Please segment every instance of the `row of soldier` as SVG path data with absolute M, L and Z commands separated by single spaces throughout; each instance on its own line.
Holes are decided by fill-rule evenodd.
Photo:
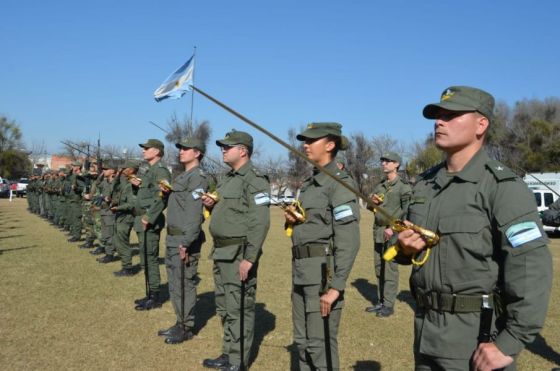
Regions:
M 443 91 L 439 102 L 425 106 L 423 116 L 434 121 L 435 144 L 447 155 L 444 162 L 422 174 L 412 190 L 396 176 L 401 157 L 393 153 L 381 157 L 385 178 L 369 201 L 375 214 L 375 262 L 380 287 L 387 286 L 387 293 L 379 292 L 380 303 L 366 310 L 384 318 L 393 314 L 396 264 L 414 264 L 410 284 L 416 302 L 414 354 L 416 370 L 486 370 L 515 367 L 515 358 L 543 327 L 552 281 L 551 257 L 531 193 L 514 173 L 487 155 L 482 146 L 493 118 L 494 98 L 483 90 L 455 85 Z M 208 213 L 211 238 L 216 311 L 222 322 L 223 336 L 220 356 L 202 360 L 205 367 L 223 370 L 247 369 L 253 337 L 259 257 L 270 226 L 270 186 L 267 178 L 252 165 L 253 138 L 243 131 L 232 131 L 216 142 L 229 169 L 212 193 L 200 164 L 206 151 L 205 143 L 192 137 L 176 144 L 184 171 L 173 179 L 161 160 L 164 154 L 164 143 L 154 138 L 141 145 L 148 170 L 137 177 L 138 164 L 128 162 L 120 173 L 105 164 L 102 179 L 92 183 L 90 188 L 75 163 L 71 175 L 64 172 L 32 181 L 28 189 L 30 208 L 71 232 L 70 242 L 78 240 L 81 229 L 80 198 L 86 199 L 86 208 L 100 211 L 85 219 L 88 240 L 83 247 L 90 247 L 95 235 L 106 250 L 101 262 L 114 261 L 114 244 L 123 263 L 122 270 L 115 275 L 133 275 L 128 243 L 132 227 L 138 235 L 141 263 L 145 273 L 146 297 L 134 301 L 137 311 L 161 307 L 158 258 L 161 231 L 167 226 L 166 263 L 170 295 L 177 323 L 157 333 L 168 343 L 178 343 L 193 338 L 198 263 L 202 244 L 207 240 L 201 226 Z M 359 232 L 360 210 L 353 179 L 335 160 L 337 153 L 346 149 L 348 143 L 338 123 L 312 123 L 296 138 L 302 141 L 306 156 L 317 165 L 301 187 L 297 203 L 286 208 L 284 226 L 292 237 L 292 307 L 293 333 L 301 370 L 336 370 L 340 369 L 337 338 L 346 284 L 360 245 Z M 382 257 L 389 246 L 397 246 L 395 259 L 386 264 Z M 392 217 L 411 220 L 396 224 Z

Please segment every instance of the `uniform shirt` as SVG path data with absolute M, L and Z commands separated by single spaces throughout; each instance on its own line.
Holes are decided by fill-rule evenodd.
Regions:
M 142 217 L 149 223 L 157 228 L 163 228 L 165 222 L 165 218 L 163 212 L 166 206 L 167 198 L 165 195 L 160 195 L 159 182 L 163 180 L 170 181 L 170 171 L 159 161 L 149 167 L 145 174 L 141 176 L 142 181 L 138 189 L 136 200 L 136 215 Z M 136 218 L 135 225 L 135 229 L 140 231 L 143 229 L 140 218 Z
M 302 246 L 309 243 L 323 243 L 327 245 L 332 243 L 334 258 L 334 272 L 332 281 L 329 286 L 339 291 L 343 291 L 358 251 L 360 242 L 359 225 L 359 209 L 356 196 L 331 178 L 315 168 L 312 176 L 305 181 L 302 186 L 299 199 L 305 212 L 306 219 L 304 223 L 296 224 L 293 229 L 292 239 L 293 247 Z M 300 285 L 321 284 L 322 276 L 321 265 L 325 263 L 325 257 L 310 257 L 312 258 L 293 259 L 293 284 Z M 355 186 L 353 179 L 343 170 L 339 170 L 335 161 L 331 161 L 325 168 L 350 185 Z
M 209 229 L 213 238 L 220 240 L 245 237 L 247 242 L 244 258 L 252 263 L 256 262 L 262 252 L 262 247 L 270 225 L 269 207 L 270 203 L 270 187 L 268 179 L 254 168 L 253 163 L 249 161 L 236 171 L 232 170 L 226 174 L 216 187 L 220 199 L 213 208 Z M 227 253 L 227 247 L 214 248 L 212 259 L 228 258 L 222 254 Z M 230 257 L 232 260 L 235 255 Z
M 385 179 L 376 186 L 373 192 L 378 195 L 383 194 L 384 198 L 380 206 L 396 219 L 400 219 L 404 218 L 407 212 L 412 190 L 410 185 L 406 183 L 398 176 L 392 181 Z M 374 238 L 376 243 L 385 243 L 384 230 L 390 225 L 389 221 L 380 214 L 376 214 L 374 222 Z
M 132 184 L 128 182 L 126 176 L 121 176 L 120 185 L 118 192 L 112 202 L 116 202 L 116 216 L 117 222 L 121 223 L 132 223 L 134 220 L 132 213 L 135 207 L 136 197 L 134 193 Z
M 206 176 L 199 166 L 195 167 L 182 173 L 173 181 L 171 194 L 169 195 L 167 212 L 168 224 L 168 234 L 166 240 L 166 245 L 173 247 L 181 245 L 188 247 L 198 240 L 201 232 L 201 226 L 204 220 L 202 209 L 203 208 L 201 197 L 203 193 L 207 191 L 208 187 Z
M 510 170 L 498 162 L 490 159 L 481 149 L 458 174 L 448 174 L 443 164 L 428 171 L 414 188 L 409 211 L 409 221 L 438 233 L 441 241 L 431 249 L 431 255 L 423 266 L 414 266 L 411 277 L 412 291 L 417 294 L 431 291 L 471 295 L 490 294 L 498 284 L 503 290 L 505 329 L 500 328 L 495 343 L 505 355 L 518 354 L 526 344 L 531 343 L 544 323 L 551 285 L 552 268 L 551 257 L 533 197 L 526 185 Z M 452 313 L 427 310 L 424 316 L 418 308 L 415 323 L 415 351 L 430 355 L 448 358 L 468 359 L 476 349 L 480 318 L 480 313 Z

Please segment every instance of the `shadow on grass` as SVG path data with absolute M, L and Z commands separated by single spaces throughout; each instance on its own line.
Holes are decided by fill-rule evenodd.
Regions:
M 352 282 L 352 284 L 364 298 L 374 304 L 378 302 L 377 291 L 377 285 L 371 284 L 367 279 L 359 278 Z
M 9 252 L 18 250 L 22 250 L 32 248 L 36 248 L 39 246 L 35 245 L 31 245 L 31 246 L 18 247 L 16 248 L 0 249 L 0 255 L 1 255 L 6 252 Z
M 542 357 L 543 358 L 557 365 L 560 365 L 560 353 L 553 349 L 542 336 L 538 334 L 533 343 L 529 344 L 526 348 L 531 352 Z
M 20 234 L 18 235 L 12 235 L 4 236 L 0 236 L 0 240 L 3 239 L 13 238 L 17 237 L 21 237 L 25 236 Z
M 398 293 L 397 298 L 398 300 L 407 304 L 411 307 L 413 311 L 416 309 L 416 303 L 414 298 L 409 290 L 403 290 Z
M 266 335 L 275 329 L 276 323 L 276 316 L 265 308 L 267 304 L 261 303 L 255 303 L 255 325 L 253 345 L 249 362 L 249 364 L 252 364 L 256 358 L 257 358 L 261 343 L 262 343 Z
M 214 292 L 206 292 L 197 296 L 197 301 L 195 309 L 195 322 L 193 332 L 197 334 L 205 327 L 210 319 L 216 314 L 215 307 L 214 296 Z
M 352 366 L 352 369 L 356 371 L 377 371 L 381 370 L 381 365 L 380 363 L 376 361 L 367 360 L 365 361 L 357 361 L 355 365 Z

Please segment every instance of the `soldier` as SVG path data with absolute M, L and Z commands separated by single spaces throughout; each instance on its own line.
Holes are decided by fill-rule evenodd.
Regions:
M 435 119 L 434 133 L 435 145 L 446 153 L 446 161 L 423 173 L 414 188 L 408 214 L 409 220 L 416 225 L 438 233 L 440 241 L 431 249 L 421 234 L 411 229 L 399 233 L 398 240 L 402 248 L 400 261 L 405 262 L 413 255 L 417 264 L 412 268 L 411 289 L 416 299 L 414 351 L 416 370 L 450 369 L 465 370 L 515 369 L 515 359 L 525 346 L 532 342 L 544 323 L 551 287 L 552 272 L 551 257 L 532 194 L 522 180 L 500 162 L 490 159 L 482 147 L 493 117 L 494 98 L 485 91 L 465 86 L 452 86 L 442 93 L 440 102 L 427 105 L 423 111 L 424 118 Z M 496 318 L 492 318 L 491 306 L 495 308 Z
M 305 221 L 296 219 L 289 211 L 285 213 L 287 223 L 293 225 L 292 244 L 292 311 L 294 342 L 297 346 L 299 354 L 299 370 L 339 370 L 339 362 L 337 336 L 344 299 L 345 286 L 359 248 L 359 206 L 356 197 L 344 187 L 315 168 L 312 176 L 303 183 L 299 199 L 305 212 Z M 310 123 L 302 134 L 297 135 L 297 139 L 304 142 L 305 154 L 312 160 L 337 176 L 343 181 L 355 187 L 354 182 L 345 170 L 340 170 L 335 159 L 338 151 L 348 148 L 343 144 L 340 123 Z
M 380 214 L 375 214 L 374 227 L 374 263 L 375 273 L 378 284 L 378 303 L 371 307 L 366 308 L 366 312 L 376 313 L 377 317 L 390 317 L 394 312 L 394 306 L 398 290 L 399 276 L 398 265 L 395 261 L 385 262 L 383 255 L 388 245 L 388 241 L 393 237 L 393 231 L 390 226 L 390 222 Z M 374 190 L 374 194 L 371 199 L 373 204 L 380 205 L 387 211 L 396 218 L 401 219 L 406 215 L 411 194 L 411 187 L 401 179 L 398 173 L 401 162 L 401 157 L 397 154 L 393 152 L 389 152 L 382 155 L 380 159 L 385 179 L 380 182 Z
M 201 197 L 206 208 L 213 209 L 209 229 L 213 239 L 213 248 L 210 256 L 214 261 L 215 299 L 217 312 L 221 318 L 223 329 L 222 355 L 214 359 L 205 359 L 203 363 L 205 367 L 226 370 L 239 370 L 248 363 L 254 332 L 256 290 L 258 263 L 269 227 L 270 186 L 267 177 L 259 173 L 254 167 L 250 159 L 253 148 L 253 139 L 248 133 L 232 130 L 222 139 L 215 142 L 222 150 L 223 160 L 231 169 L 219 183 L 217 189 L 219 201 L 207 196 Z M 244 330 L 240 333 L 241 316 L 243 316 Z M 245 308 L 241 314 L 241 304 Z M 243 343 L 243 355 L 240 349 Z
M 137 272 L 133 269 L 132 262 L 132 252 L 130 244 L 130 235 L 134 222 L 134 216 L 133 212 L 136 201 L 136 195 L 132 185 L 129 180 L 135 177 L 140 165 L 137 161 L 130 160 L 125 163 L 120 182 L 121 184 L 118 193 L 114 199 L 115 205 L 110 209 L 115 215 L 115 220 L 116 226 L 113 241 L 117 252 L 121 260 L 121 270 L 113 273 L 116 277 L 134 276 Z
M 112 262 L 116 260 L 116 257 L 114 256 L 115 248 L 113 244 L 113 239 L 115 220 L 115 214 L 111 211 L 112 193 L 116 179 L 116 169 L 114 164 L 108 161 L 104 161 L 102 164 L 103 174 L 103 179 L 98 187 L 99 194 L 96 203 L 100 209 L 99 213 L 101 221 L 101 230 L 100 249 L 103 249 L 105 255 L 102 257 L 97 259 L 98 262 L 104 264 Z
M 167 329 L 159 331 L 157 335 L 166 336 L 165 342 L 169 344 L 176 344 L 192 338 L 195 316 L 194 309 L 197 297 L 196 288 L 198 281 L 198 264 L 202 244 L 205 240 L 205 236 L 202 230 L 203 217 L 201 196 L 207 191 L 208 187 L 206 176 L 199 166 L 206 149 L 204 141 L 194 138 L 188 138 L 175 145 L 179 150 L 179 160 L 186 170 L 174 180 L 170 188 L 160 185 L 161 192 L 169 193 L 167 214 L 168 220 L 166 244 L 166 264 L 170 296 L 175 312 L 177 320 L 175 325 Z
M 93 185 L 96 180 L 98 176 L 97 166 L 96 163 L 91 163 L 89 168 L 85 176 L 86 181 L 86 185 L 83 196 L 83 223 L 85 231 L 85 243 L 79 246 L 83 249 L 89 249 L 94 247 L 94 243 L 96 239 L 94 224 L 94 212 L 92 208 L 94 206 L 92 202 L 92 191 Z
M 138 233 L 139 239 L 141 265 L 144 266 L 149 294 L 144 298 L 135 300 L 135 310 L 148 310 L 161 307 L 160 294 L 159 247 L 161 229 L 165 226 L 165 217 L 163 212 L 167 204 L 167 196 L 159 191 L 159 183 L 163 181 L 170 182 L 170 171 L 162 164 L 161 159 L 164 155 L 164 146 L 162 142 L 156 139 L 149 139 L 146 143 L 138 145 L 143 148 L 143 156 L 150 166 L 140 180 L 132 179 L 131 183 L 138 188 L 136 200 L 134 229 Z
M 81 205 L 82 193 L 85 187 L 85 181 L 81 173 L 81 168 L 82 164 L 78 161 L 76 161 L 71 164 L 72 168 L 72 174 L 69 178 L 69 187 L 67 191 L 67 196 L 66 200 L 68 209 L 68 222 L 70 237 L 67 242 L 76 242 L 81 240 L 82 222 L 82 209 Z

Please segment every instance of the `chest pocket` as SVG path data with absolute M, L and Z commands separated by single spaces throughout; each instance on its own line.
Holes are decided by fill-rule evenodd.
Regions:
M 470 214 L 466 213 L 451 216 L 443 217 L 439 220 L 438 231 L 440 235 L 440 243 L 434 248 L 440 250 L 439 253 L 446 255 L 441 261 L 445 262 L 447 273 L 454 272 L 464 272 L 459 274 L 455 273 L 453 276 L 458 276 L 463 280 L 475 279 L 464 276 L 467 274 L 474 277 L 483 272 L 488 272 L 488 261 L 492 259 L 493 249 L 490 224 L 488 219 L 485 215 L 479 214 Z
M 220 196 L 223 198 L 224 204 L 230 210 L 236 213 L 240 214 L 244 213 L 247 209 L 248 205 L 247 206 L 244 199 L 242 190 L 238 187 L 234 188 L 229 186 L 229 189 L 224 190 Z
M 321 195 L 321 197 L 311 197 L 302 199 L 302 205 L 305 211 L 306 215 L 306 223 L 313 224 L 330 224 L 332 220 L 331 209 L 329 205 L 328 200 L 325 195 Z

